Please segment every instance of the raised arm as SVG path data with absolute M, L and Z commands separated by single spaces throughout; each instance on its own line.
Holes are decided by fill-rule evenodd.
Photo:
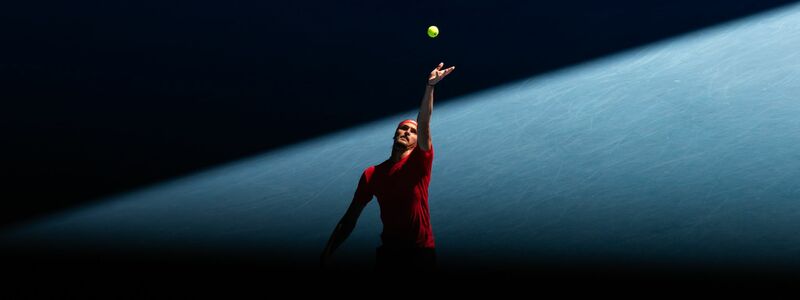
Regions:
M 443 70 L 442 71 L 443 63 L 440 63 L 430 74 L 429 76 L 417 119 L 418 127 L 418 145 L 422 150 L 427 151 L 431 150 L 432 142 L 430 128 L 430 121 L 433 108 L 435 85 L 454 70 L 455 65 Z

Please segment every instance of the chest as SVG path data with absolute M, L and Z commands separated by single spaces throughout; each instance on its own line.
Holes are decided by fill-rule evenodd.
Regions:
M 419 184 L 424 178 L 424 173 L 420 167 L 407 163 L 399 163 L 392 165 L 388 165 L 377 168 L 373 178 L 374 189 L 377 194 L 396 193 L 405 190 L 412 189 Z

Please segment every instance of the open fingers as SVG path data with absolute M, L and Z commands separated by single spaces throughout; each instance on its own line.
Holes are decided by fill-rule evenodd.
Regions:
M 445 76 L 452 72 L 455 68 L 455 66 L 453 66 L 448 68 L 443 71 L 443 75 L 441 76 Z

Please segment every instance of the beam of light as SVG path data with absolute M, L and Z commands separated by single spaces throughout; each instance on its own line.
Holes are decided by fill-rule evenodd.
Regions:
M 800 204 L 800 62 L 800 6 L 795 5 L 611 56 L 596 61 L 456 99 L 435 108 L 432 131 L 436 154 L 430 190 L 431 215 L 442 264 L 485 265 L 545 261 L 634 262 L 763 266 L 777 264 L 796 267 L 800 248 Z M 362 169 L 388 158 L 394 127 L 399 119 L 416 116 L 416 111 L 407 113 L 109 199 L 8 230 L 0 236 L 1 247 L 42 247 L 55 252 L 100 249 L 111 252 L 204 252 L 254 258 L 280 258 L 300 266 L 313 266 L 333 227 L 347 207 Z M 346 262 L 371 262 L 380 230 L 377 204 L 373 200 L 363 214 L 354 233 L 336 255 Z

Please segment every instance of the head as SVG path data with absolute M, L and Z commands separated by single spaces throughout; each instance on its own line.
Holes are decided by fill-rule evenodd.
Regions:
M 417 140 L 417 122 L 414 120 L 408 119 L 399 123 L 393 138 L 395 147 L 412 148 L 416 146 Z

